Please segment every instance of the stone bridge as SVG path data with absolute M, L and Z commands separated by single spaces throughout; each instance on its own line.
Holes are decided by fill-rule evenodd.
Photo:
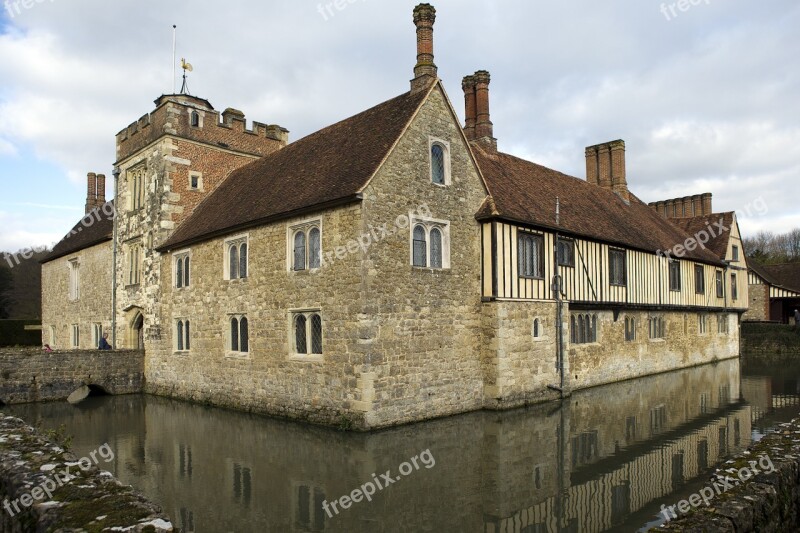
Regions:
M 0 348 L 0 405 L 44 401 L 64 400 L 76 389 L 85 384 L 95 391 L 116 395 L 142 392 L 144 384 L 144 352 L 132 350 L 80 350 L 45 352 L 40 347 L 19 347 L 15 348 Z

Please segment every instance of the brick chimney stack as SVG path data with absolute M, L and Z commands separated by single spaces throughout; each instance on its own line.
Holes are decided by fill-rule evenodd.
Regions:
M 416 6 L 413 11 L 413 21 L 416 27 L 417 39 L 417 61 L 414 71 L 415 78 L 411 82 L 411 93 L 426 89 L 432 81 L 437 79 L 438 75 L 437 68 L 434 63 L 433 44 L 433 27 L 435 20 L 436 9 L 428 3 L 424 3 Z
M 470 141 L 474 141 L 476 137 L 477 106 L 475 88 L 475 77 L 471 75 L 463 77 L 462 84 L 462 88 L 464 92 L 465 102 L 465 125 L 464 130 L 466 138 Z
M 493 124 L 490 119 L 490 115 L 489 104 L 490 100 L 489 95 L 490 73 L 485 70 L 478 70 L 473 76 L 475 83 L 476 117 L 476 123 L 475 134 L 476 140 L 496 151 L 497 147 L 496 139 L 493 136 Z
M 703 194 L 652 202 L 648 204 L 651 207 L 660 215 L 668 219 L 673 219 L 688 218 L 713 214 L 712 207 L 712 193 L 703 193 Z
M 97 206 L 100 207 L 106 203 L 105 193 L 106 191 L 106 187 L 105 182 L 106 178 L 104 174 L 97 174 L 97 185 L 96 189 L 97 197 Z
M 625 142 L 620 140 L 610 142 L 588 147 L 585 150 L 587 177 L 587 182 L 612 191 L 628 204 L 630 201 L 630 194 L 627 186 L 625 152 Z
M 96 174 L 91 172 L 87 174 L 87 195 L 85 207 L 85 213 L 87 214 L 93 210 L 97 205 L 97 178 Z

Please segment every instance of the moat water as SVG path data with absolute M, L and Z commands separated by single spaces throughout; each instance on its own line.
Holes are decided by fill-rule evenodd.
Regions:
M 63 425 L 79 458 L 107 442 L 116 453 L 112 462 L 99 464 L 159 503 L 183 532 L 465 532 L 506 533 L 643 531 L 662 522 L 661 504 L 672 505 L 706 485 L 714 466 L 771 430 L 776 424 L 796 416 L 800 407 L 800 364 L 756 364 L 733 360 L 583 391 L 562 402 L 503 412 L 478 412 L 366 434 L 351 433 L 149 396 L 95 397 L 75 407 L 62 403 L 9 406 L 3 410 L 47 429 Z M 341 503 L 326 512 L 322 503 L 338 500 L 363 485 L 371 497 L 343 507 Z

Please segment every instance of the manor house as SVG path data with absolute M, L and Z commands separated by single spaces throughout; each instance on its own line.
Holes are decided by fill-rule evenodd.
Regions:
M 490 73 L 481 69 L 463 79 L 465 122 L 463 126 L 438 76 L 433 51 L 434 7 L 422 3 L 413 10 L 418 52 L 409 91 L 289 144 L 286 128 L 254 122 L 248 130 L 243 113 L 230 108 L 220 113 L 206 100 L 186 94 L 161 95 L 154 109 L 117 134 L 113 206 L 105 201 L 105 176 L 89 174 L 86 215 L 43 263 L 43 340 L 60 349 L 93 347 L 107 330 L 115 347 L 145 350 L 147 390 L 152 393 L 320 423 L 370 429 L 484 408 L 503 409 L 565 396 L 574 390 L 738 356 L 739 316 L 748 308 L 747 275 L 735 215 L 713 214 L 710 194 L 681 205 L 680 220 L 642 202 L 629 190 L 624 141 L 605 142 L 585 149 L 586 179 L 572 177 L 498 150 L 490 114 Z

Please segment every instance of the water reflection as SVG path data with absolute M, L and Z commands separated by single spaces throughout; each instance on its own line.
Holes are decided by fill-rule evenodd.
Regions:
M 588 532 L 636 530 L 657 514 L 662 503 L 673 504 L 680 492 L 690 490 L 722 456 L 739 451 L 750 443 L 753 411 L 741 398 L 739 360 L 730 361 L 583 391 L 562 403 L 504 412 L 481 412 L 368 434 L 352 434 L 154 397 L 135 396 L 94 398 L 79 408 L 62 403 L 16 406 L 6 410 L 49 428 L 64 423 L 80 455 L 107 441 L 117 454 L 108 469 L 158 502 L 185 531 L 209 532 L 290 531 L 373 532 L 416 531 L 447 532 Z M 337 499 L 390 469 L 395 476 L 399 465 L 428 448 L 436 461 L 434 468 L 421 468 L 365 500 L 329 518 L 321 503 Z M 769 395 L 763 383 L 746 381 L 749 393 Z

